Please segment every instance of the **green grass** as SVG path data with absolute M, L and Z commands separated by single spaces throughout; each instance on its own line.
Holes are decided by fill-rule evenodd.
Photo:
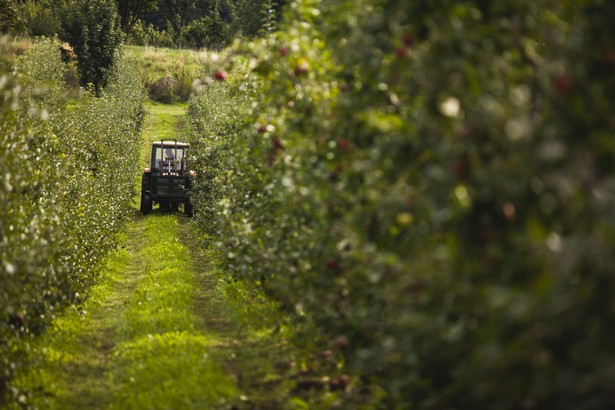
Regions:
M 124 409 L 183 408 L 212 408 L 226 402 L 237 394 L 233 380 L 212 361 L 208 354 L 209 347 L 217 341 L 198 331 L 195 326 L 196 319 L 192 311 L 193 295 L 196 291 L 190 264 L 190 252 L 178 239 L 177 216 L 158 214 L 144 219 L 145 232 L 144 239 L 149 246 L 142 247 L 137 257 L 144 276 L 127 304 L 120 320 L 119 337 L 122 341 L 114 351 L 114 363 L 109 373 L 114 385 L 112 408 Z
M 162 139 L 171 139 L 175 138 L 182 142 L 185 120 L 187 104 L 183 103 L 169 104 L 163 104 L 151 102 L 147 102 L 145 106 L 147 112 L 144 129 L 143 138 L 143 143 L 141 147 L 140 158 L 141 168 L 149 168 L 151 165 L 151 145 L 152 141 L 159 141 Z M 141 191 L 141 180 L 140 176 L 135 182 L 136 193 Z
M 185 125 L 185 119 L 187 104 L 178 103 L 174 104 L 147 103 L 146 108 L 149 113 L 146 124 L 145 133 L 151 140 L 159 140 L 163 138 L 180 138 Z
M 229 402 L 238 396 L 234 380 L 210 356 L 210 350 L 221 342 L 218 337 L 203 332 L 193 306 L 196 292 L 190 251 L 179 239 L 178 216 L 171 214 L 153 214 L 146 218 L 137 216 L 129 228 L 125 247 L 117 251 L 109 260 L 101 283 L 92 289 L 91 296 L 82 306 L 70 310 L 55 320 L 51 329 L 33 344 L 29 354 L 31 366 L 29 371 L 19 376 L 15 383 L 23 393 L 23 402 L 35 407 L 49 409 L 152 409 L 215 408 Z
M 91 289 L 90 296 L 81 306 L 74 306 L 55 319 L 51 328 L 42 336 L 34 341 L 29 352 L 30 370 L 16 379 L 14 384 L 22 391 L 21 401 L 33 407 L 44 409 L 84 408 L 103 408 L 109 396 L 108 380 L 103 376 L 109 359 L 109 354 L 114 346 L 114 334 L 117 326 L 116 318 L 123 307 L 123 300 L 128 298 L 139 276 L 135 266 L 131 264 L 131 251 L 125 247 L 115 252 L 108 260 L 101 283 Z M 129 241 L 139 234 L 135 226 L 128 231 L 125 241 Z M 14 403 L 14 408 L 22 408 L 18 403 Z
M 177 215 L 155 213 L 146 218 L 139 216 L 136 207 L 133 220 L 128 226 L 123 246 L 111 256 L 102 275 L 101 283 L 91 289 L 89 298 L 81 305 L 68 310 L 54 320 L 52 327 L 32 344 L 29 353 L 30 370 L 18 376 L 15 382 L 20 391 L 20 403 L 13 403 L 13 409 L 24 405 L 46 409 L 215 408 L 237 395 L 234 380 L 209 358 L 208 349 L 220 340 L 203 333 L 193 307 L 195 292 L 193 265 L 189 250 L 179 241 Z M 152 104 L 147 107 L 149 112 L 141 157 L 144 164 L 148 160 L 152 139 L 177 137 L 181 132 L 186 105 L 166 105 Z
M 190 223 L 185 218 L 180 220 L 180 237 L 191 252 L 197 292 L 194 305 L 195 315 L 200 319 L 197 323 L 204 332 L 219 341 L 210 348 L 210 356 L 237 380 L 237 387 L 242 395 L 231 404 L 238 410 L 261 409 L 374 409 L 366 398 L 357 393 L 360 384 L 348 388 L 355 389 L 355 397 L 352 402 L 344 401 L 345 391 L 335 388 L 334 383 L 340 375 L 342 365 L 340 358 L 322 346 L 317 347 L 312 343 L 315 335 L 309 332 L 300 332 L 280 311 L 278 306 L 266 297 L 263 292 L 235 279 L 229 273 L 215 267 L 216 254 L 200 245 Z

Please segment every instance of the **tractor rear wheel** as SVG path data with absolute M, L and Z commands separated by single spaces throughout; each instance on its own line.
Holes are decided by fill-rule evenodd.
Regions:
M 141 204 L 140 209 L 144 216 L 145 215 L 149 214 L 152 210 L 152 202 L 151 195 L 148 193 L 143 193 L 141 199 Z

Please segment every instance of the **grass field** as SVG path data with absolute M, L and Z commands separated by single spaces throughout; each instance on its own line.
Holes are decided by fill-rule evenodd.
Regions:
M 143 167 L 149 166 L 149 158 L 151 147 L 150 145 L 152 141 L 159 141 L 163 139 L 175 139 L 182 140 L 182 132 L 185 125 L 185 119 L 187 104 L 174 104 L 172 105 L 149 102 L 146 107 L 148 113 L 145 125 L 145 142 L 142 147 L 141 157 Z
M 124 52 L 128 59 L 138 66 L 141 80 L 148 93 L 151 100 L 162 102 L 167 104 L 177 102 L 187 102 L 192 92 L 192 85 L 195 79 L 198 78 L 203 68 L 203 64 L 199 62 L 199 53 L 191 50 L 165 49 L 136 46 L 124 46 Z
M 192 70 L 198 70 L 200 66 L 198 51 L 179 49 L 172 49 L 148 47 L 125 45 L 123 49 L 126 56 L 132 61 L 140 66 L 142 73 L 146 71 L 148 76 L 159 78 L 167 75 L 171 75 L 176 68 L 182 66 L 187 67 Z

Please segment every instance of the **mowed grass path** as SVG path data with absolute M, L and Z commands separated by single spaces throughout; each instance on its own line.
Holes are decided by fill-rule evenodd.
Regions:
M 207 334 L 195 313 L 194 302 L 199 291 L 195 286 L 194 264 L 188 248 L 180 239 L 180 234 L 187 233 L 188 225 L 178 223 L 178 215 L 153 214 L 147 218 L 136 218 L 129 226 L 125 247 L 116 252 L 107 265 L 103 282 L 94 288 L 88 301 L 78 309 L 74 309 L 56 320 L 52 328 L 34 345 L 31 353 L 35 366 L 19 380 L 23 390 L 31 392 L 32 397 L 24 397 L 25 401 L 42 409 L 179 409 L 224 407 L 238 395 L 234 380 L 217 365 L 208 352 L 222 342 L 215 334 Z

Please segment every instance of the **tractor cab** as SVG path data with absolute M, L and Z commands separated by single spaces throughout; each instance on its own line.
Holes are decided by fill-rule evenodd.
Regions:
M 153 143 L 152 149 L 151 170 L 155 175 L 174 175 L 179 176 L 187 174 L 187 156 L 189 144 L 175 141 L 162 141 Z
M 191 174 L 188 168 L 188 156 L 189 144 L 172 139 L 159 141 L 152 143 L 151 160 L 151 167 L 145 169 L 142 177 L 141 212 L 145 215 L 152 211 L 153 205 L 157 203 L 161 211 L 177 211 L 182 204 L 184 212 L 189 216 L 193 216 L 193 206 L 188 195 L 191 182 L 190 178 Z

